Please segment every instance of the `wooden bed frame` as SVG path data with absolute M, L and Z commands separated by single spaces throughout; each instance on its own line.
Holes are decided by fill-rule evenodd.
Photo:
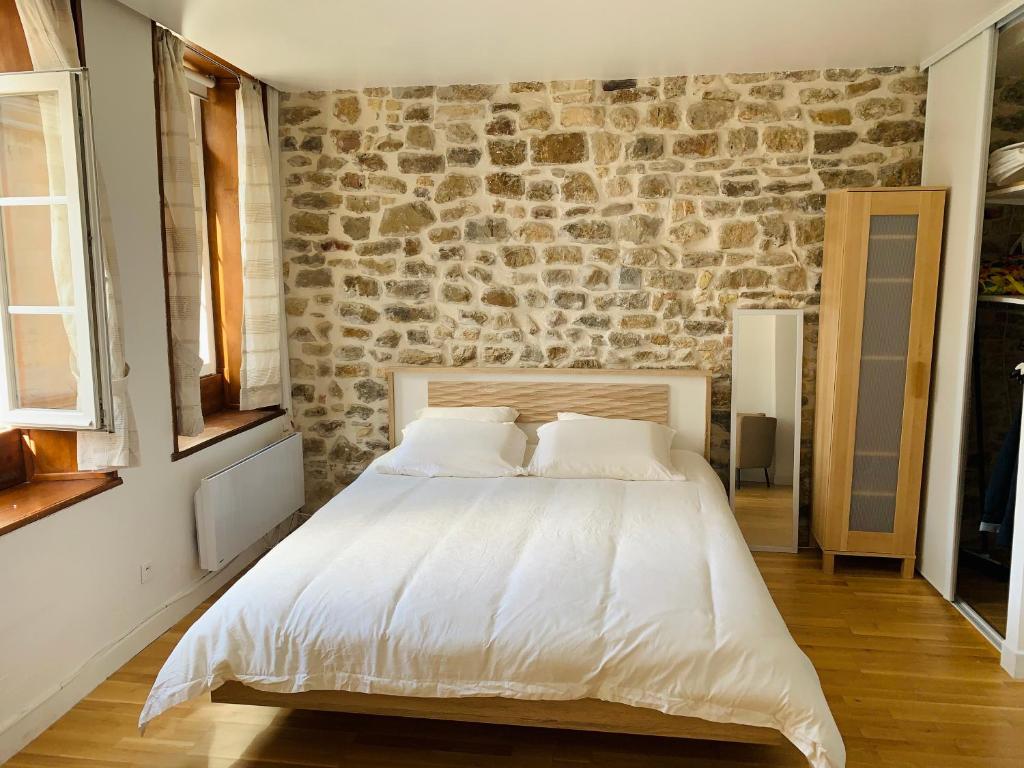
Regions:
M 770 745 L 787 744 L 786 739 L 775 729 L 707 721 L 697 718 L 669 715 L 655 710 L 590 699 L 562 701 L 536 701 L 491 697 L 427 698 L 355 693 L 343 691 L 310 691 L 298 693 L 275 693 L 256 690 L 234 681 L 228 681 L 211 693 L 212 702 L 387 716 L 618 733 Z
M 408 367 L 397 366 L 384 369 L 388 392 L 389 443 L 394 447 L 402 428 L 415 417 L 415 410 L 422 405 L 451 406 L 514 406 L 520 413 L 517 423 L 526 429 L 556 419 L 558 411 L 572 411 L 608 418 L 628 418 L 648 420 L 673 426 L 679 434 L 672 448 L 687 448 L 710 456 L 711 374 L 695 369 L 585 369 Z M 422 401 L 402 412 L 399 382 L 404 380 L 410 389 L 413 382 L 420 382 Z
M 679 392 L 672 392 L 672 381 L 686 388 L 686 407 L 703 406 L 703 420 L 690 418 L 686 445 L 710 452 L 710 374 L 694 370 L 639 370 L 390 368 L 385 371 L 389 389 L 389 423 L 392 443 L 410 414 L 399 417 L 396 411 L 396 382 L 403 374 L 420 379 L 426 378 L 426 404 L 447 406 L 504 405 L 516 407 L 521 413 L 518 422 L 535 424 L 555 420 L 557 411 L 576 411 L 598 416 L 647 419 L 682 428 L 681 414 L 671 412 L 670 402 L 679 402 Z M 494 697 L 424 698 L 334 691 L 312 691 L 297 693 L 274 693 L 257 690 L 229 680 L 211 693 L 212 702 L 457 721 L 608 732 L 771 745 L 788 743 L 780 733 L 770 728 L 712 722 L 697 718 L 668 715 L 652 709 L 590 699 L 563 701 L 535 701 Z

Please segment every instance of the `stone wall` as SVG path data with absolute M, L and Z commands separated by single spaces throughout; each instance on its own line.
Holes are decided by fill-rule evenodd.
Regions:
M 379 367 L 386 364 L 581 367 L 697 367 L 714 373 L 714 462 L 726 465 L 730 374 L 730 312 L 733 307 L 806 307 L 804 443 L 809 448 L 825 190 L 849 186 L 906 185 L 919 182 L 925 79 L 918 71 L 890 67 L 672 77 L 610 81 L 574 80 L 487 85 L 419 86 L 286 94 L 280 113 L 291 370 L 296 418 L 304 433 L 310 507 L 319 506 L 387 447 L 386 394 Z

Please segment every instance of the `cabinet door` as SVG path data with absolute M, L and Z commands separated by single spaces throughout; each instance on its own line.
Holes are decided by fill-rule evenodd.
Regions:
M 846 471 L 848 505 L 841 548 L 846 551 L 887 554 L 912 554 L 916 537 L 939 258 L 944 193 L 924 191 L 852 193 L 850 212 L 856 240 L 849 256 L 859 254 L 858 269 L 850 270 L 844 305 L 850 345 L 845 358 L 855 364 L 847 384 L 852 408 Z

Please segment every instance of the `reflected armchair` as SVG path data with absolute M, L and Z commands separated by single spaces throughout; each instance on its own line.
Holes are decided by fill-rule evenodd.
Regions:
M 774 461 L 775 439 L 777 420 L 762 413 L 736 413 L 736 476 L 735 481 L 737 490 L 741 487 L 741 470 L 746 469 L 759 468 L 763 469 L 767 487 L 772 487 L 768 469 Z

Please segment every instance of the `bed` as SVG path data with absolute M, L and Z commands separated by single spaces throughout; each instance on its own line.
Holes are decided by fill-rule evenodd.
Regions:
M 214 702 L 633 733 L 770 744 L 789 739 L 815 768 L 842 768 L 845 751 L 813 667 L 791 638 L 739 532 L 720 481 L 706 460 L 709 444 L 710 380 L 694 371 L 568 371 L 416 368 L 388 370 L 391 434 L 396 440 L 421 406 L 512 405 L 526 433 L 567 409 L 601 416 L 659 421 L 677 429 L 671 460 L 686 474 L 686 481 L 556 480 L 542 477 L 432 478 L 386 475 L 369 469 L 235 583 L 184 635 L 159 674 L 139 720 L 141 726 L 174 705 L 211 691 Z

